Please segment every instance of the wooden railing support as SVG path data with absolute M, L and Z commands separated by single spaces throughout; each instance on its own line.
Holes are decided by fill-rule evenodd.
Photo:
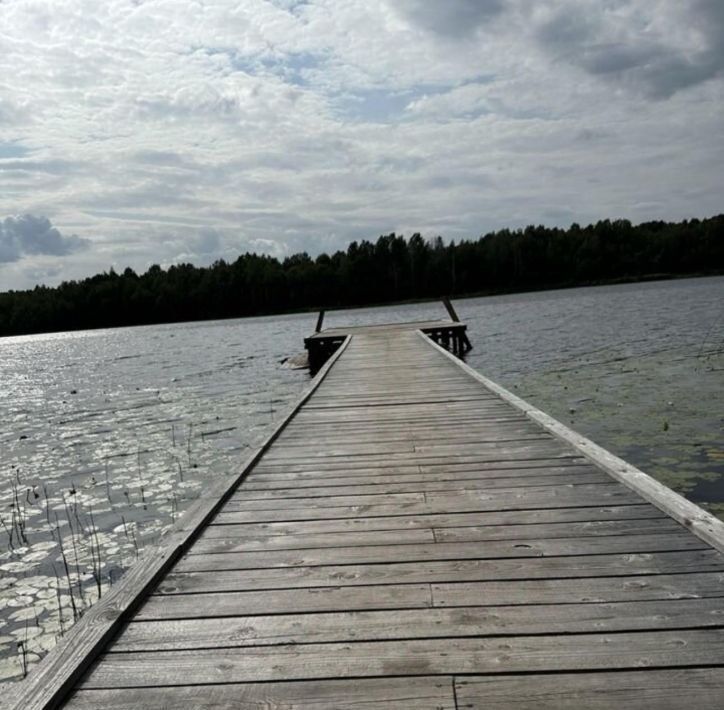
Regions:
M 457 322 L 461 322 L 451 302 L 448 297 L 443 297 L 442 301 L 452 321 Z
M 318 319 L 316 325 L 315 332 L 318 333 L 321 331 L 324 318 L 325 314 L 325 310 L 323 309 L 319 311 Z

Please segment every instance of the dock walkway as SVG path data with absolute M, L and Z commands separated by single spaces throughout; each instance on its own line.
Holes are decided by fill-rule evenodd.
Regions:
M 724 556 L 713 545 L 723 540 L 720 523 L 634 469 L 522 405 L 476 375 L 416 330 L 375 329 L 349 337 L 320 373 L 311 392 L 212 514 L 203 519 L 194 541 L 156 567 L 156 579 L 145 592 L 139 576 L 116 594 L 142 596 L 99 612 L 86 626 L 115 622 L 91 650 L 69 640 L 29 678 L 23 707 L 44 707 L 57 702 L 75 710 L 106 708 L 279 708 L 337 710 L 569 709 L 592 708 L 721 708 L 724 704 Z

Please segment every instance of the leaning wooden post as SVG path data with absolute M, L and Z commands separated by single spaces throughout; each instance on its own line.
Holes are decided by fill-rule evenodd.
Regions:
M 456 322 L 460 322 L 459 318 L 453 306 L 448 297 L 443 297 L 442 301 L 452 321 Z
M 321 331 L 325 313 L 325 309 L 321 309 L 319 313 L 317 322 L 315 332 L 318 333 Z

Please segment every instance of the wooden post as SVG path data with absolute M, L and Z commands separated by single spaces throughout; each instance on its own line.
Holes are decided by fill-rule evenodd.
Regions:
M 455 322 L 460 322 L 459 318 L 453 306 L 448 297 L 443 297 L 442 301 L 451 319 Z
M 321 309 L 319 313 L 317 322 L 315 332 L 318 333 L 321 331 L 325 313 L 325 309 Z

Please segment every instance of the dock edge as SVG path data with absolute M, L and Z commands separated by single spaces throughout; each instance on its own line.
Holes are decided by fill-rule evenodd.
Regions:
M 698 537 L 724 554 L 724 522 L 629 463 L 548 415 L 493 381 L 485 377 L 426 336 L 421 330 L 416 333 L 431 346 L 436 349 L 488 389 L 516 408 L 556 437 L 571 445 L 584 456 L 600 467 L 615 479 L 634 491 L 688 529 Z

